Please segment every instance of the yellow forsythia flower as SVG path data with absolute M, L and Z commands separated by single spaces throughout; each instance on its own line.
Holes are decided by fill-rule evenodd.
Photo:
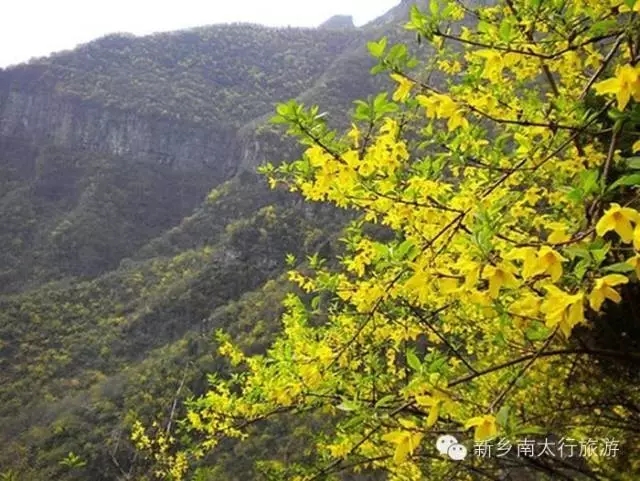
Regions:
M 561 278 L 563 271 L 562 262 L 567 260 L 553 249 L 547 246 L 543 246 L 538 253 L 539 259 L 538 261 L 541 271 L 550 275 L 553 282 L 557 282 Z
M 347 137 L 352 140 L 353 144 L 354 144 L 355 148 L 359 148 L 361 135 L 357 125 L 353 124 L 352 123 L 352 127 L 350 131 L 348 132 Z
M 496 298 L 499 294 L 501 287 L 518 287 L 518 282 L 514 275 L 515 268 L 509 263 L 503 262 L 496 266 L 488 266 L 484 269 L 483 278 L 489 281 L 489 293 L 492 298 Z
M 548 294 L 543 303 L 540 310 L 545 314 L 546 326 L 550 328 L 554 328 L 558 326 L 563 334 L 568 338 L 574 326 L 584 321 L 584 308 L 583 304 L 584 298 L 584 293 L 579 293 L 572 295 L 565 292 L 552 284 L 546 287 Z
M 621 302 L 621 296 L 613 287 L 619 285 L 628 283 L 628 279 L 626 276 L 619 274 L 612 274 L 596 280 L 594 287 L 589 297 L 590 306 L 596 311 L 599 311 L 605 299 L 609 299 L 616 303 Z
M 539 314 L 541 300 L 537 297 L 531 294 L 527 294 L 512 303 L 509 309 L 511 313 L 516 316 L 513 321 L 516 327 L 521 328 L 525 326 L 524 318 L 534 318 Z
M 412 89 L 415 83 L 401 75 L 397 74 L 391 74 L 391 78 L 399 84 L 397 88 L 392 97 L 394 101 L 399 102 L 403 102 L 409 97 L 411 89 Z
M 616 232 L 624 243 L 631 243 L 634 237 L 634 231 L 632 223 L 640 224 L 640 213 L 634 209 L 620 206 L 618 203 L 612 203 L 610 207 L 596 225 L 596 231 L 599 236 L 603 236 L 607 232 L 612 230 Z
M 551 244 L 557 244 L 562 243 L 568 241 L 571 237 L 567 232 L 567 227 L 561 223 L 557 222 L 556 223 L 552 223 L 548 226 L 551 231 L 548 237 L 547 241 Z
M 626 263 L 632 266 L 635 270 L 637 277 L 640 278 L 640 254 L 636 254 L 635 256 L 627 260 Z
M 605 80 L 594 85 L 595 92 L 601 95 L 606 94 L 615 94 L 617 99 L 619 109 L 623 111 L 632 96 L 636 101 L 640 101 L 640 66 L 633 67 L 628 64 L 617 68 L 615 77 Z
M 407 458 L 407 457 L 413 453 L 423 438 L 423 434 L 419 432 L 405 431 L 393 431 L 382 436 L 382 440 L 395 444 L 396 447 L 393 458 L 395 464 L 402 464 Z
M 498 428 L 496 418 L 491 415 L 483 415 L 485 416 L 480 416 L 469 419 L 465 424 L 465 429 L 469 429 L 471 427 L 475 427 L 474 436 L 474 441 L 480 441 L 493 438 L 498 434 Z
M 533 247 L 525 247 L 514 249 L 505 255 L 505 258 L 512 260 L 523 260 L 522 276 L 524 279 L 528 279 L 538 274 L 539 273 L 538 264 L 538 259 L 536 251 Z
M 631 8 L 626 5 L 627 4 L 620 5 L 619 10 L 619 12 L 624 13 L 632 11 L 636 12 L 640 12 L 640 1 L 636 0 L 634 4 Z

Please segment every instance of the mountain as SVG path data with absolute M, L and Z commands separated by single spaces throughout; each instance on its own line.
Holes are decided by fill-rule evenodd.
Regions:
M 348 15 L 336 15 L 324 22 L 318 27 L 321 29 L 343 29 L 355 28 L 353 17 Z
M 263 161 L 260 142 L 244 140 L 242 126 L 271 113 L 275 102 L 291 99 L 312 88 L 333 62 L 363 34 L 353 30 L 273 29 L 252 25 L 223 25 L 139 38 L 121 35 L 110 35 L 73 50 L 0 72 L 0 221 L 4 227 L 0 278 L 5 292 L 68 275 L 94 276 L 116 267 L 118 262 L 189 214 L 212 187 L 236 174 L 241 165 L 253 167 Z M 100 219 L 100 226 L 91 226 L 91 219 Z
M 295 97 L 312 87 L 336 58 L 360 38 L 361 32 L 348 29 L 275 29 L 251 25 L 222 25 L 179 32 L 138 38 L 122 35 L 110 35 L 73 50 L 0 72 L 0 138 L 7 142 L 105 153 L 138 161 L 147 161 L 174 166 L 181 170 L 202 170 L 220 180 L 229 177 L 235 170 L 235 161 L 242 148 L 236 136 L 239 127 L 272 111 L 273 103 Z
M 259 163 L 295 157 L 299 147 L 268 122 L 276 103 L 293 98 L 322 105 L 334 125 L 344 125 L 353 100 L 375 93 L 387 80 L 371 76 L 366 42 L 380 37 L 407 38 L 402 28 L 410 2 L 405 1 L 380 19 L 356 29 L 349 17 L 334 17 L 316 29 L 270 28 L 254 25 L 219 25 L 142 37 L 112 34 L 71 50 L 0 71 L 0 427 L 0 474 L 23 481 L 62 480 L 148 480 L 150 466 L 135 453 L 127 437 L 134 418 L 173 420 L 171 408 L 204 391 L 209 373 L 225 371 L 225 364 L 217 355 L 213 332 L 226 329 L 249 351 L 263 350 L 278 328 L 280 305 L 288 289 L 286 255 L 293 254 L 299 264 L 318 250 L 325 254 L 340 252 L 339 233 L 351 215 L 326 206 L 309 206 L 288 191 L 272 191 L 254 171 Z M 268 425 L 258 445 L 225 447 L 207 460 L 210 480 L 256 479 L 251 460 L 260 456 L 288 459 L 301 453 L 293 447 L 305 440 L 301 430 L 287 446 L 274 446 L 272 440 L 282 427 Z

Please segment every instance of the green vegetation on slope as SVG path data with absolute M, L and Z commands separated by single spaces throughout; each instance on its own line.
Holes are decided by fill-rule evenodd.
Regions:
M 84 145 L 61 147 L 0 137 L 0 475 L 13 472 L 20 481 L 145 479 L 150 469 L 127 442 L 133 418 L 168 420 L 175 400 L 179 411 L 188 395 L 201 395 L 207 386 L 207 374 L 228 368 L 217 354 L 212 332 L 225 328 L 251 352 L 261 352 L 277 330 L 282 298 L 289 287 L 284 272 L 286 254 L 304 255 L 334 247 L 327 240 L 338 233 L 349 215 L 325 206 L 310 208 L 289 192 L 267 190 L 264 182 L 248 172 L 218 186 L 222 179 L 204 168 L 182 173 L 175 168 L 86 150 Z M 364 45 L 384 33 L 401 31 L 395 25 L 379 24 L 367 29 L 273 29 L 251 25 L 216 26 L 139 38 L 113 34 L 74 50 L 0 72 L 0 108 L 11 90 L 63 96 L 99 109 L 127 110 L 137 115 L 166 116 L 188 125 L 199 123 L 214 131 L 238 129 L 243 151 L 276 161 L 294 157 L 299 149 L 266 123 L 276 102 L 294 97 L 326 105 L 336 121 L 344 121 L 352 99 L 370 94 L 385 80 L 368 76 L 371 61 Z M 208 480 L 257 479 L 251 462 L 259 452 L 286 461 L 294 460 L 305 427 L 282 446 L 274 446 L 273 439 L 285 432 L 284 426 L 266 426 L 259 441 L 247 448 L 228 444 L 208 458 Z M 244 168 L 253 168 L 251 156 L 236 159 L 229 151 L 230 162 Z
M 24 481 L 48 479 L 115 479 L 117 467 L 111 458 L 111 433 L 118 432 L 124 447 L 133 415 L 149 419 L 168 410 L 186 368 L 190 389 L 199 394 L 206 385 L 203 375 L 222 366 L 214 355 L 213 332 L 221 326 L 243 335 L 247 343 L 261 348 L 275 328 L 280 302 L 256 293 L 246 302 L 243 322 L 234 302 L 274 279 L 284 271 L 286 253 L 303 256 L 320 248 L 327 240 L 322 227 L 341 222 L 332 209 L 303 209 L 291 195 L 287 202 L 260 207 L 257 199 L 240 212 L 220 219 L 222 224 L 204 226 L 195 238 L 207 235 L 209 240 L 193 250 L 185 247 L 178 255 L 156 256 L 148 260 L 124 262 L 121 268 L 93 281 L 54 283 L 33 291 L 2 298 L 0 312 L 0 416 L 2 427 L 0 465 L 18 469 Z M 216 203 L 229 196 L 243 209 L 242 200 L 249 191 L 268 193 L 267 188 L 248 176 L 222 188 Z M 70 451 L 89 462 L 83 471 L 71 471 L 67 478 L 58 462 Z M 125 450 L 118 458 L 123 465 L 131 453 Z M 197 369 L 188 362 L 207 362 Z
M 175 170 L 167 166 L 148 163 L 136 163 L 106 155 L 64 150 L 46 146 L 38 149 L 19 149 L 0 151 L 0 162 L 4 163 L 5 180 L 0 196 L 0 293 L 13 291 L 67 277 L 93 277 L 116 267 L 123 258 L 134 254 L 138 248 L 176 224 L 197 206 L 216 178 L 206 172 L 187 172 Z M 10 166 L 19 164 L 21 172 Z

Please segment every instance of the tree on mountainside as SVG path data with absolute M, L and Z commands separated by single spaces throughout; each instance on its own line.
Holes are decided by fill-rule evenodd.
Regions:
M 352 128 L 343 137 L 328 128 L 318 108 L 289 103 L 278 106 L 275 122 L 286 124 L 307 148 L 301 160 L 263 168 L 273 187 L 285 187 L 312 202 L 329 202 L 362 214 L 344 234 L 347 252 L 336 270 L 317 256 L 289 275 L 303 293 L 286 297 L 283 331 L 265 355 L 246 355 L 221 333 L 220 350 L 237 370 L 225 379 L 214 378 L 207 394 L 189 404 L 182 434 L 192 439 L 189 447 L 178 449 L 170 435 L 155 437 L 137 425 L 132 436 L 141 448 L 156 452 L 159 479 L 188 479 L 190 466 L 226 438 L 246 438 L 249 427 L 283 414 L 321 413 L 330 431 L 319 431 L 312 465 L 270 463 L 273 479 L 315 480 L 340 478 L 341 474 L 383 472 L 389 480 L 456 479 L 636 479 L 640 470 L 640 393 L 639 386 L 640 345 L 640 157 L 633 156 L 640 148 L 640 0 L 503 0 L 477 9 L 458 1 L 431 0 L 427 13 L 414 6 L 407 28 L 436 50 L 420 69 L 404 45 L 387 45 L 386 38 L 369 44 L 370 53 L 380 61 L 374 72 L 388 72 L 397 85 L 395 92 L 356 102 Z M 455 436 L 457 452 L 442 446 L 442 435 Z M 370 224 L 381 225 L 395 235 L 382 237 Z M 436 73 L 448 76 L 446 85 L 432 85 Z

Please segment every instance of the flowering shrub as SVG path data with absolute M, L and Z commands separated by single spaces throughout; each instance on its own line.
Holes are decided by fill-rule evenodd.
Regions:
M 311 201 L 326 201 L 362 214 L 346 233 L 347 252 L 338 270 L 325 267 L 321 259 L 312 258 L 308 269 L 289 273 L 306 295 L 288 295 L 282 333 L 265 355 L 245 357 L 226 343 L 222 344 L 240 370 L 230 381 L 218 381 L 203 398 L 191 404 L 190 427 L 205 437 L 188 455 L 196 458 L 218 443 L 222 436 L 243 437 L 247 425 L 283 412 L 318 410 L 334 425 L 332 438 L 318 440 L 317 466 L 287 466 L 282 479 L 331 479 L 341 471 L 384 471 L 391 480 L 505 479 L 498 474 L 525 468 L 530 479 L 637 479 L 640 394 L 636 388 L 638 355 L 633 330 L 640 327 L 638 277 L 640 273 L 640 218 L 637 189 L 640 184 L 639 140 L 640 100 L 639 2 L 614 0 L 504 0 L 482 7 L 463 6 L 463 2 L 431 0 L 427 13 L 414 6 L 407 28 L 434 51 L 425 59 L 412 57 L 405 45 L 389 46 L 386 38 L 369 44 L 370 53 L 380 61 L 374 72 L 391 74 L 396 90 L 356 104 L 351 128 L 343 137 L 328 127 L 320 110 L 291 102 L 278 106 L 275 121 L 282 123 L 308 147 L 300 161 L 262 168 L 274 187 L 284 186 Z M 444 432 L 475 441 L 543 436 L 570 439 L 617 438 L 624 454 L 614 459 L 596 453 L 577 464 L 561 458 L 512 457 L 454 461 L 435 450 L 435 438 Z M 376 223 L 395 233 L 393 240 L 381 240 L 363 227 Z M 593 333 L 604 326 L 614 329 L 612 345 Z M 433 86 L 434 71 L 449 80 Z

